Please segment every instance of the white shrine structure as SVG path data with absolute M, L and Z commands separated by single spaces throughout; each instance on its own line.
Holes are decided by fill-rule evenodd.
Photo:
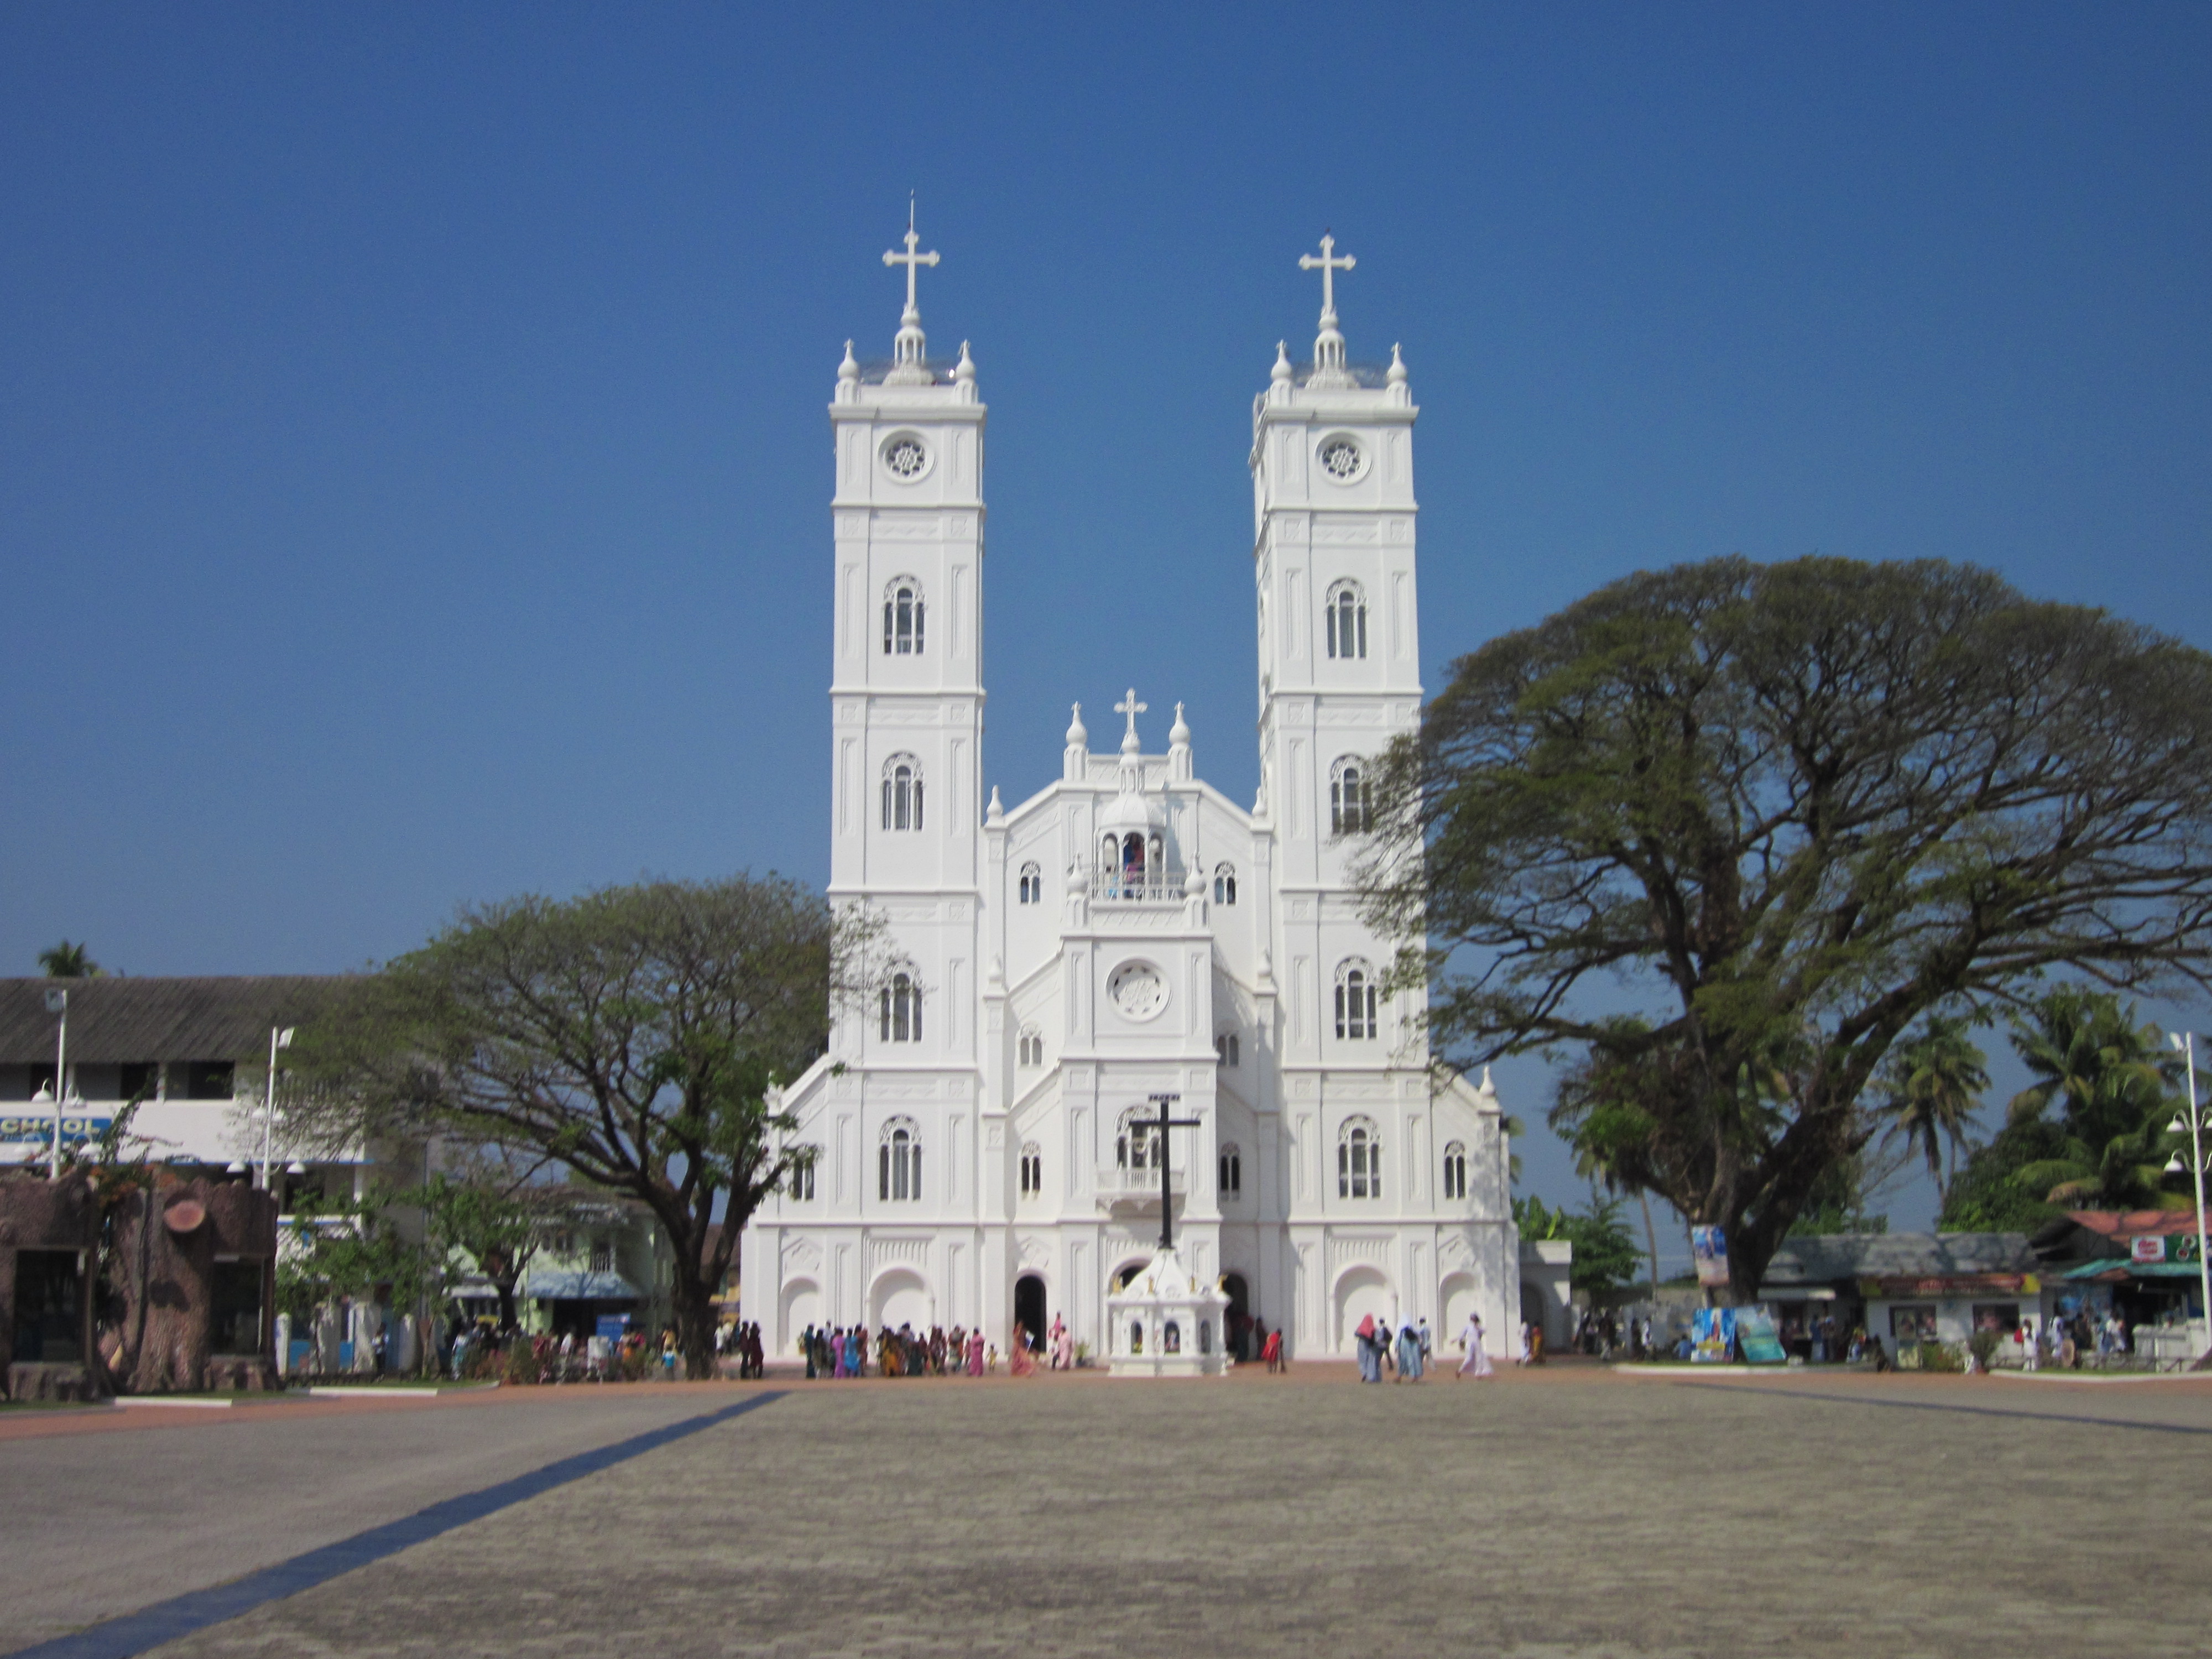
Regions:
M 1322 239 L 1322 313 L 1310 363 L 1279 353 L 1252 412 L 1256 673 L 1262 785 L 1249 811 L 1200 779 L 1180 704 L 1161 753 L 1144 750 L 1135 691 L 1116 704 L 1116 746 L 1097 754 L 1078 705 L 1057 779 L 1010 807 L 983 784 L 984 405 L 967 345 L 951 364 L 928 359 L 916 301 L 916 270 L 939 259 L 905 235 L 906 304 L 890 362 L 863 365 L 848 343 L 833 396 L 832 902 L 873 908 L 891 951 L 879 996 L 837 1018 L 828 1053 L 784 1094 L 817 1166 L 755 1215 L 742 1243 L 743 1297 L 771 1354 L 792 1354 L 805 1326 L 979 1326 L 1003 1351 L 1017 1319 L 1035 1333 L 1062 1317 L 1103 1364 L 1130 1339 L 1109 1329 L 1109 1305 L 1155 1258 L 1164 1174 L 1180 1264 L 1225 1298 L 1224 1320 L 1256 1316 L 1294 1357 L 1346 1356 L 1362 1316 L 1429 1321 L 1441 1352 L 1474 1310 L 1500 1347 L 1520 1318 L 1519 1249 L 1509 1205 L 1507 1134 L 1492 1086 L 1431 1071 L 1417 995 L 1378 988 L 1390 946 L 1362 922 L 1347 872 L 1367 811 L 1367 758 L 1419 720 L 1413 394 L 1396 349 L 1386 368 L 1349 364 L 1333 283 L 1354 263 Z M 1160 1133 L 1134 1122 L 1164 1093 L 1193 1126 Z

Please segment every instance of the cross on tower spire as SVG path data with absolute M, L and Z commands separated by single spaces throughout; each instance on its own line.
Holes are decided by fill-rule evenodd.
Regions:
M 915 225 L 915 204 L 910 195 L 909 225 L 904 237 L 905 253 L 887 250 L 882 256 L 886 267 L 903 264 L 906 268 L 906 301 L 895 343 L 893 370 L 886 378 L 888 383 L 926 383 L 928 378 L 925 366 L 926 338 L 921 326 L 917 300 L 917 275 L 920 265 L 937 266 L 941 258 L 937 252 L 918 252 L 919 238 Z
M 1136 728 L 1136 715 L 1148 709 L 1149 705 L 1138 700 L 1133 687 L 1127 690 L 1125 700 L 1114 705 L 1114 711 L 1126 714 L 1127 727 L 1122 746 L 1125 752 L 1136 753 L 1140 747 Z
M 1322 328 L 1333 326 L 1336 320 L 1333 294 L 1333 277 L 1336 270 L 1350 270 L 1356 265 L 1356 258 L 1348 254 L 1340 259 L 1333 257 L 1334 240 L 1332 234 L 1326 232 L 1319 243 L 1322 252 L 1318 258 L 1310 254 L 1300 255 L 1299 264 L 1302 270 L 1321 270 L 1323 275 L 1324 301 L 1321 319 Z
M 1334 300 L 1334 276 L 1337 270 L 1351 270 L 1356 264 L 1355 258 L 1348 254 L 1340 258 L 1334 256 L 1334 239 L 1327 230 L 1320 241 L 1321 255 L 1301 254 L 1299 263 L 1301 270 L 1320 270 L 1323 275 L 1324 295 L 1315 350 L 1315 371 L 1307 382 L 1310 386 L 1347 386 L 1353 383 L 1345 368 L 1345 340 L 1340 330 Z

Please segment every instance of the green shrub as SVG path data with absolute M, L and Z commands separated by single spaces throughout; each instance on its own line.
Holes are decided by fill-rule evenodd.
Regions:
M 1963 1372 L 1965 1366 L 1963 1351 L 1960 1346 L 1923 1340 L 1919 1346 L 1920 1369 L 1925 1371 L 1956 1374 Z
M 1984 1370 L 1989 1369 L 2002 1340 L 2001 1333 L 1992 1329 L 1977 1329 L 1971 1334 L 1968 1346 L 1974 1358 Z

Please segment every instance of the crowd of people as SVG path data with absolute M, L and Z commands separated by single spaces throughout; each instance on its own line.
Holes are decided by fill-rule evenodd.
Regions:
M 1355 1353 L 1362 1382 L 1381 1382 L 1387 1374 L 1394 1382 L 1420 1382 L 1433 1358 L 1433 1340 L 1426 1317 L 1401 1326 L 1394 1332 L 1387 1318 L 1380 1321 L 1370 1315 L 1364 1316 L 1355 1332 Z M 1488 1378 L 1495 1374 L 1485 1346 L 1485 1328 L 1479 1315 L 1470 1313 L 1457 1339 L 1464 1354 L 1455 1377 Z M 1269 1340 L 1269 1370 L 1281 1369 L 1279 1333 Z
M 904 1322 L 896 1329 L 886 1325 L 872 1334 L 864 1327 L 807 1327 L 800 1338 L 808 1379 L 865 1376 L 984 1376 L 998 1369 L 999 1354 L 980 1330 L 933 1327 L 924 1335 Z M 1017 1324 L 1014 1340 L 1024 1359 L 1030 1358 L 1025 1333 Z

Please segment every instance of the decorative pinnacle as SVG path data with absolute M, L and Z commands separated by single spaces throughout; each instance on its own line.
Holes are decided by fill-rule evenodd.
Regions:
M 1072 721 L 1065 738 L 1066 744 L 1072 747 L 1087 745 L 1088 733 L 1082 720 L 1080 702 L 1073 703 Z

